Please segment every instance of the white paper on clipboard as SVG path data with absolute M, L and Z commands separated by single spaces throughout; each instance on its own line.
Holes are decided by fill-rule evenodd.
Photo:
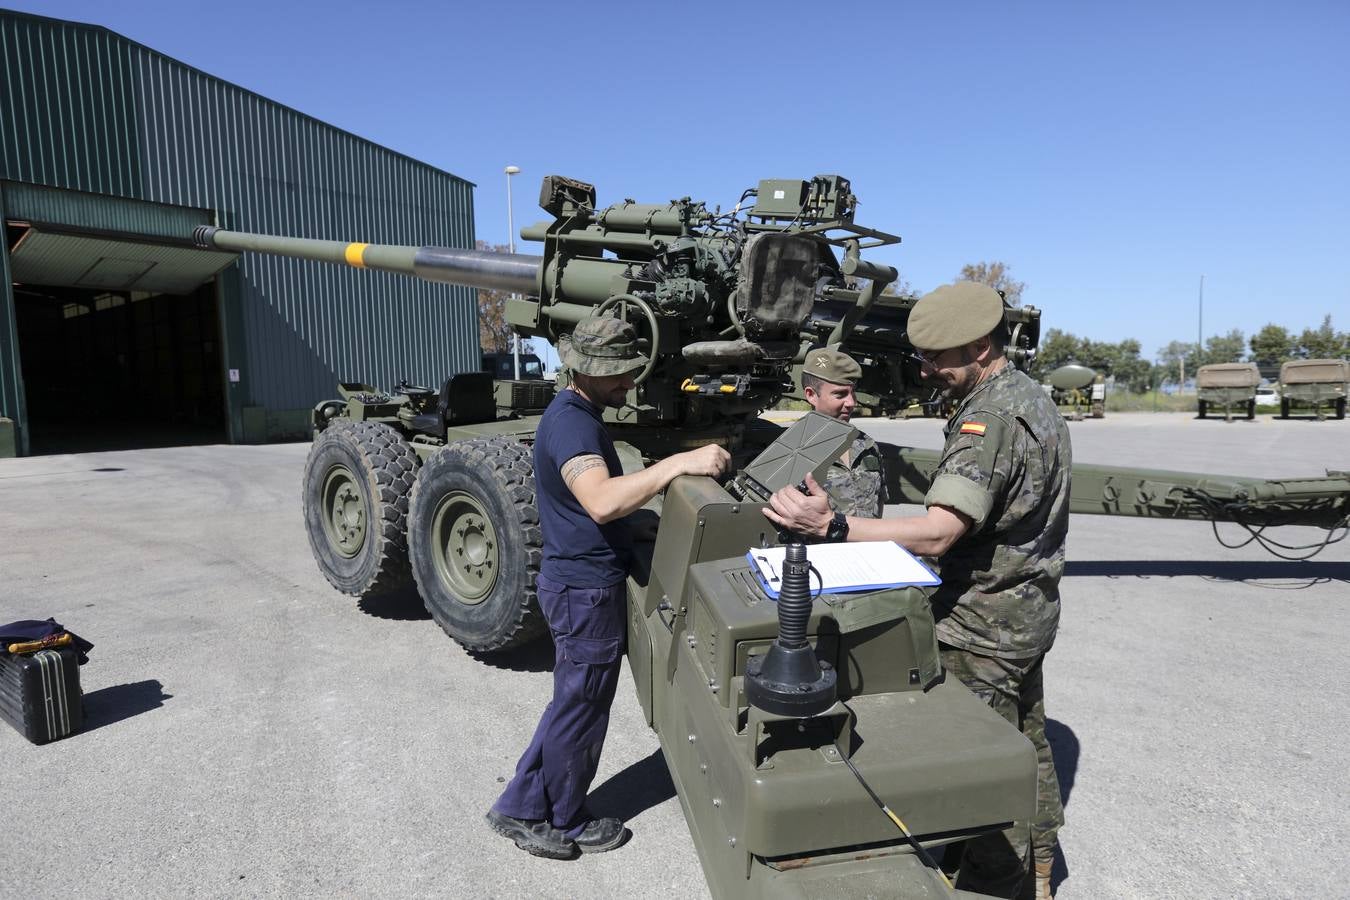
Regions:
M 811 592 L 842 593 L 886 589 L 905 586 L 933 586 L 941 583 L 940 579 L 924 564 L 902 547 L 890 541 L 808 545 L 808 560 L 821 577 L 810 577 Z M 747 558 L 769 596 L 776 599 L 781 586 L 786 546 L 748 550 Z

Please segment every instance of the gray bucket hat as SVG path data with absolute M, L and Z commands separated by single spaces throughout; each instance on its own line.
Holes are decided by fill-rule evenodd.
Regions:
M 649 358 L 640 352 L 634 328 L 626 322 L 609 316 L 591 316 L 578 323 L 571 334 L 561 341 L 560 353 L 562 364 L 575 373 L 593 376 L 606 376 L 623 374 L 645 366 Z
M 920 299 L 912 309 L 908 322 L 908 337 L 915 348 L 926 351 L 941 351 L 966 345 L 991 333 L 1004 316 L 1003 302 L 998 292 L 989 286 L 969 281 L 963 281 L 937 288 Z

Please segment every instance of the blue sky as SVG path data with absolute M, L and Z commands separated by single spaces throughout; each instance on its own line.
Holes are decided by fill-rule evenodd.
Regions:
M 727 207 L 761 178 L 839 173 L 852 179 L 862 223 L 903 235 L 903 244 L 870 255 L 898 267 L 921 292 L 952 280 L 965 262 L 1001 259 L 1027 287 L 1023 300 L 1044 310 L 1043 324 L 1104 342 L 1137 337 L 1149 357 L 1171 339 L 1196 340 L 1199 281 L 1204 276 L 1204 335 L 1240 329 L 1249 336 L 1269 321 L 1300 331 L 1330 313 L 1338 329 L 1350 330 L 1350 2 L 1242 3 L 793 2 L 362 4 L 239 0 L 225 4 L 0 0 L 8 8 L 99 24 L 177 59 L 474 182 L 478 237 L 499 244 L 507 238 L 504 165 L 520 166 L 514 185 L 516 226 L 542 217 L 534 204 L 541 175 L 556 173 L 593 181 L 603 205 L 627 198 L 656 203 L 687 195 Z

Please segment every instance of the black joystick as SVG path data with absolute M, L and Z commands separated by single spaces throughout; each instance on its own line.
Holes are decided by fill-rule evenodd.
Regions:
M 818 660 L 806 637 L 812 604 L 810 589 L 810 567 L 805 545 L 796 537 L 787 547 L 778 602 L 779 634 L 765 655 L 751 658 L 746 665 L 745 686 L 747 698 L 752 705 L 774 714 L 804 718 L 817 715 L 832 706 L 837 696 L 837 674 L 828 662 Z

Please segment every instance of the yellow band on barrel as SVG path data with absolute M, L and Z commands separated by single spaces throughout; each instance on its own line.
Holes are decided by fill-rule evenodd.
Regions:
M 365 268 L 363 257 L 364 251 L 369 245 L 366 243 L 350 243 L 345 250 L 345 258 L 347 263 L 354 267 Z

